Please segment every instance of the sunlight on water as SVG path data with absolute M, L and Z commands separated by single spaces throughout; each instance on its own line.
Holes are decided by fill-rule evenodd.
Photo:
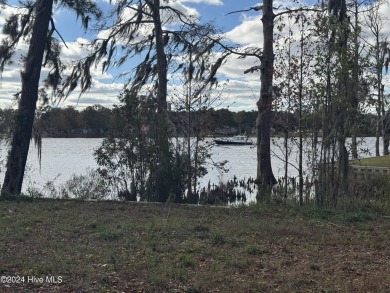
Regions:
M 84 174 L 88 168 L 96 168 L 97 166 L 93 156 L 94 150 L 98 148 L 102 142 L 101 138 L 44 138 L 42 146 L 42 158 L 41 169 L 39 166 L 39 162 L 36 149 L 32 143 L 31 146 L 28 157 L 25 178 L 23 185 L 23 191 L 25 191 L 28 187 L 33 185 L 39 188 L 49 181 L 53 181 L 57 185 L 61 184 L 70 178 L 72 174 Z M 4 156 L 4 150 L 2 150 L 2 159 Z M 1 174 L 1 181 L 3 178 L 4 174 Z

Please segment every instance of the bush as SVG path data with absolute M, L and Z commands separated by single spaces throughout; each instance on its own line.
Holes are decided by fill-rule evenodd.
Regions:
M 56 187 L 54 180 L 48 181 L 41 189 L 34 186 L 29 186 L 26 192 L 26 196 L 33 198 L 54 198 L 71 199 L 94 200 L 107 199 L 112 193 L 107 183 L 101 175 L 95 170 L 87 170 L 86 174 L 82 175 L 77 175 L 73 174 L 71 178 L 63 184 L 58 187 Z
M 60 189 L 61 197 L 66 199 L 70 198 L 81 199 L 85 200 L 98 199 L 96 200 L 107 198 L 110 193 L 110 189 L 108 185 L 101 175 L 97 171 L 93 170 L 89 170 L 86 175 L 73 175 Z
M 349 197 L 352 198 L 370 201 L 375 200 L 375 201 L 390 200 L 390 180 L 389 176 L 383 175 L 373 175 L 371 176 L 357 176 L 350 179 Z

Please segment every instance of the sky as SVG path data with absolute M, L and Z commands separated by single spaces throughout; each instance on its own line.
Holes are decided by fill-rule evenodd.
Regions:
M 228 15 L 226 13 L 247 8 L 261 4 L 255 0 L 176 0 L 174 5 L 199 16 L 202 22 L 213 21 L 221 28 L 226 37 L 241 46 L 262 46 L 262 40 L 261 13 L 253 11 Z M 242 60 L 235 57 L 230 57 L 220 70 L 220 81 L 229 80 L 223 89 L 221 97 L 222 102 L 218 107 L 228 107 L 234 111 L 244 110 L 248 111 L 255 110 L 260 88 L 259 73 L 243 74 L 245 70 L 255 65 L 253 59 Z M 123 82 L 115 77 L 122 72 L 132 69 L 123 67 L 103 73 L 98 69 L 93 70 L 94 79 L 91 89 L 80 97 L 77 93 L 73 94 L 58 106 L 74 106 L 81 110 L 89 105 L 100 104 L 106 107 L 110 107 L 118 102 L 118 96 L 123 87 Z M 57 8 L 53 14 L 57 29 L 66 42 L 68 48 L 63 47 L 62 52 L 64 60 L 77 60 L 85 54 L 85 50 L 79 45 L 94 38 L 94 33 L 84 33 L 80 21 L 70 12 L 63 8 Z M 1 77 L 0 86 L 0 107 L 15 107 L 16 105 L 13 95 L 21 89 L 20 74 L 22 66 L 19 60 L 20 56 L 26 51 L 27 45 L 23 44 L 18 48 L 14 64 L 6 67 Z M 0 27 L 4 22 L 4 18 L 10 14 L 10 8 L 0 11 Z M 108 0 L 97 0 L 104 10 L 109 9 Z M 390 15 L 390 6 L 384 8 L 383 14 Z M 390 78 L 386 75 L 386 88 L 390 87 Z M 386 33 L 390 36 L 390 23 L 385 29 Z M 274 1 L 274 6 L 279 6 L 278 1 Z M 283 1 L 284 6 L 289 2 Z

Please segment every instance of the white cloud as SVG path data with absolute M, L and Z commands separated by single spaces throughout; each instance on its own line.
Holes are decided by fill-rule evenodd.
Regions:
M 223 1 L 221 0 L 172 0 L 164 0 L 163 2 L 172 4 L 175 3 L 180 3 L 178 4 L 185 3 L 195 3 L 199 4 L 200 3 L 204 3 L 208 5 L 223 5 Z M 115 4 L 119 1 L 117 0 L 103 0 L 104 1 L 102 2 Z
M 119 94 L 123 88 L 123 84 L 119 83 L 103 83 L 96 79 L 93 79 L 93 83 L 91 89 L 85 94 L 79 97 L 79 93 L 80 92 L 76 91 L 69 96 L 64 102 L 64 104 L 73 106 L 77 106 L 82 108 L 96 104 L 99 104 L 106 107 L 110 107 L 118 102 L 117 98 Z
M 260 86 L 259 73 L 246 74 L 242 73 L 247 69 L 258 64 L 257 60 L 253 58 L 241 59 L 231 56 L 220 70 L 221 82 L 226 78 L 230 80 L 222 92 L 222 105 L 226 106 L 230 104 L 230 109 L 235 111 L 256 109 L 256 102 L 259 96 Z M 122 83 L 113 81 L 119 70 L 113 70 L 107 73 L 102 73 L 100 65 L 98 68 L 92 68 L 93 83 L 91 89 L 79 99 L 78 92 L 73 93 L 62 105 L 77 105 L 84 107 L 98 103 L 108 107 L 117 102 L 117 97 L 123 87 Z M 261 13 L 254 13 L 249 16 L 244 14 L 228 17 L 235 17 L 236 20 L 241 17 L 239 24 L 225 34 L 231 41 L 240 44 L 243 48 L 249 46 L 262 47 L 263 39 L 262 32 Z M 21 85 L 20 78 L 20 73 L 23 65 L 18 61 L 22 53 L 26 51 L 26 44 L 19 46 L 14 64 L 5 68 L 0 85 L 0 107 L 9 106 L 14 105 L 13 99 L 13 95 L 20 90 Z M 87 47 L 80 45 L 89 43 L 88 39 L 79 38 L 67 42 L 68 49 L 62 43 L 62 57 L 65 63 L 73 60 L 77 60 L 87 55 Z M 215 0 L 187 0 L 175 1 L 171 0 L 170 4 L 187 15 L 195 15 L 199 16 L 199 12 L 193 4 L 216 5 L 222 5 L 227 1 Z M 5 17 L 10 15 L 14 11 L 8 10 L 2 10 L 0 13 L 0 28 L 4 21 Z M 386 16 L 390 15 L 390 5 L 388 4 L 380 7 L 381 14 Z M 385 76 L 386 92 L 390 92 L 390 75 Z M 389 22 L 384 27 L 384 34 L 390 37 L 390 27 Z M 131 71 L 132 68 L 126 64 L 121 70 Z M 57 17 L 63 17 L 59 13 Z M 249 5 L 256 5 L 254 2 Z
M 258 77 L 258 73 L 248 74 L 244 74 L 244 71 L 250 68 L 259 64 L 259 62 L 256 58 L 252 57 L 249 57 L 245 59 L 238 59 L 237 56 L 231 55 L 227 60 L 225 64 L 221 67 L 219 73 L 220 73 L 226 76 L 229 80 L 233 80 L 237 79 L 240 80 L 244 79 L 249 81 L 250 80 L 259 80 Z
M 2 76 L 2 81 L 16 80 L 20 78 L 20 70 L 14 68 L 9 70 L 8 70 L 3 73 Z
M 260 86 L 260 82 L 258 81 L 244 80 L 229 80 L 227 85 L 222 94 L 221 100 L 223 101 L 222 106 L 229 106 L 230 110 L 235 111 L 239 111 L 244 108 L 247 110 L 251 110 L 256 108 L 256 102 L 259 98 Z
M 230 31 L 225 34 L 226 37 L 232 41 L 239 44 L 246 45 L 257 46 L 261 46 L 263 41 L 262 30 L 262 25 L 261 20 L 259 16 L 254 16 L 250 17 L 244 17 L 241 23 Z
M 189 18 L 194 18 L 196 22 L 200 15 L 198 11 L 194 8 L 185 5 L 180 2 L 182 1 L 173 1 L 165 0 L 165 5 L 169 6 L 178 11 Z M 164 29 L 169 28 L 176 27 L 182 25 L 182 22 L 179 18 L 176 13 L 171 10 L 167 9 L 161 10 L 161 17 Z M 151 35 L 154 28 L 153 23 L 143 23 L 138 29 L 137 34 L 134 39 L 131 39 L 134 43 L 146 36 Z M 127 7 L 124 8 L 119 17 L 120 23 L 124 23 L 129 20 L 135 15 L 136 11 L 133 9 L 131 7 L 136 8 L 138 7 L 135 4 L 130 7 Z M 114 29 L 106 29 L 108 30 L 103 30 L 98 33 L 97 37 L 105 40 Z M 128 37 L 126 36 L 122 38 L 117 36 L 117 44 L 124 44 L 128 45 Z M 144 21 L 147 17 L 144 14 Z
M 163 1 L 168 3 L 165 4 L 169 4 L 172 8 L 176 9 L 182 13 L 187 16 L 190 16 L 198 18 L 200 15 L 197 9 L 187 6 L 182 3 L 185 1 L 174 1 L 174 2 L 167 0 Z
M 384 2 L 379 6 L 378 10 L 379 16 L 376 23 L 377 27 L 380 31 L 381 37 L 390 39 L 390 21 L 389 17 L 390 13 L 390 2 Z M 365 26 L 363 26 L 363 31 L 369 39 L 369 41 L 374 42 L 373 35 L 372 37 L 372 33 L 370 30 L 367 26 L 367 24 L 370 25 L 368 15 L 372 10 L 369 10 L 365 9 L 368 10 L 360 15 L 361 19 L 363 23 L 367 22 Z
M 27 11 L 27 10 L 23 8 L 19 8 L 11 6 L 8 6 L 4 7 L 0 7 L 1 8 L 0 13 L 0 25 L 2 25 L 4 24 L 6 19 L 15 14 L 22 14 L 22 13 Z
M 87 40 L 82 38 L 78 38 L 74 41 L 68 42 L 66 42 L 66 46 L 62 43 L 60 43 L 61 47 L 61 57 L 66 59 L 75 60 L 76 60 L 82 56 L 84 56 L 88 53 L 88 49 L 87 46 L 91 43 Z
M 182 0 L 179 2 L 186 3 L 204 3 L 209 5 L 213 5 L 222 6 L 224 4 L 223 1 L 219 0 Z

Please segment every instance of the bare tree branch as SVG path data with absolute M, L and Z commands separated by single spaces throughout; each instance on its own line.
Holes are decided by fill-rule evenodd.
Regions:
M 282 15 L 297 12 L 306 11 L 323 12 L 327 9 L 306 8 L 302 7 L 301 8 L 293 9 L 288 9 L 288 8 L 284 11 L 281 12 L 274 15 L 274 18 L 278 17 Z
M 252 11 L 250 10 L 258 11 L 262 10 L 263 6 L 264 5 L 260 5 L 251 7 L 248 9 L 235 11 L 227 13 L 225 16 L 232 14 L 239 13 L 239 12 L 243 12 Z
M 65 41 L 62 36 L 56 28 L 54 22 L 53 18 L 50 19 L 51 27 L 51 32 L 49 33 L 50 37 L 52 35 L 52 31 L 55 31 L 58 35 L 62 41 L 66 48 L 68 48 L 68 47 Z
M 261 65 L 256 65 L 258 66 L 254 66 L 244 71 L 244 74 L 251 73 L 252 73 L 261 69 L 262 68 Z

